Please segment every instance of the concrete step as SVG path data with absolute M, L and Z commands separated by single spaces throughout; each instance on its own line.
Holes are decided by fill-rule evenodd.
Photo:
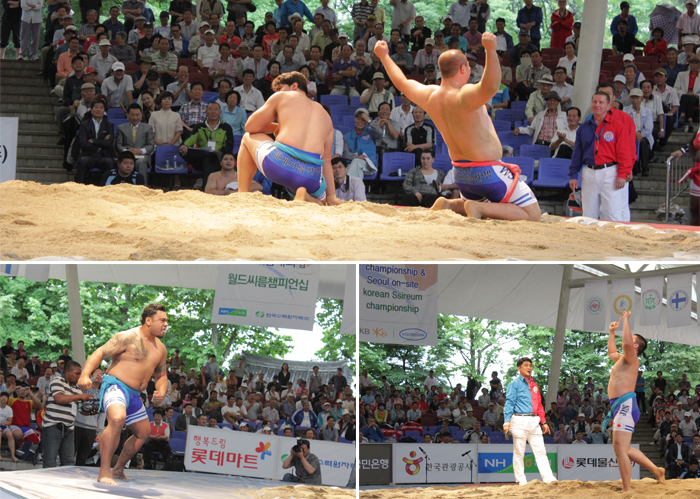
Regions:
M 34 122 L 51 123 L 55 125 L 55 115 L 53 110 L 48 109 L 42 112 L 8 112 L 4 110 L 0 111 L 0 116 L 5 117 L 18 117 L 20 121 L 20 125 L 26 122 Z
M 49 89 L 47 86 L 45 91 L 38 87 L 21 85 L 0 85 L 0 91 L 5 98 L 12 96 L 12 99 L 21 102 L 44 103 L 46 101 L 48 104 L 53 99 L 58 100 L 58 97 L 54 97 L 49 93 Z
M 37 154 L 32 152 L 27 153 L 18 152 L 17 161 L 18 167 L 22 167 L 41 168 L 45 169 L 52 168 L 62 168 L 63 159 L 61 154 Z
M 32 144 L 24 146 L 25 152 L 21 154 L 18 150 L 18 157 L 26 157 L 25 155 L 40 155 L 53 156 L 55 155 L 62 159 L 63 150 L 63 146 L 56 145 L 54 140 L 53 144 Z M 20 145 L 20 151 L 22 150 Z
M 40 70 L 40 61 L 32 61 L 12 60 L 7 59 L 0 61 L 0 73 L 5 69 L 26 68 Z
M 29 132 L 24 132 L 20 131 L 18 138 L 18 146 L 30 148 L 39 147 L 45 147 L 50 148 L 56 147 L 63 151 L 63 146 L 57 145 L 58 139 L 58 134 L 54 131 L 39 132 L 35 131 Z
M 7 88 L 20 86 L 29 87 L 38 87 L 46 89 L 47 94 L 51 87 L 40 77 L 38 77 L 35 72 L 34 77 L 13 76 L 4 74 L 4 72 L 0 69 L 0 88 Z
M 58 104 L 53 104 L 48 100 L 44 103 L 23 102 L 10 99 L 3 99 L 0 103 L 0 112 L 7 113 L 51 113 L 60 107 Z
M 20 119 L 19 126 L 19 135 L 28 134 L 46 133 L 53 132 L 54 136 L 58 137 L 55 119 L 50 120 L 36 120 Z
M 0 68 L 0 73 L 3 77 L 16 77 L 37 78 L 43 81 L 43 77 L 38 75 L 40 68 L 38 65 L 34 68 L 28 67 L 24 68 L 19 66 L 15 67 L 7 68 Z
M 75 171 L 69 172 L 62 168 L 27 168 L 17 167 L 16 178 L 19 180 L 32 181 L 45 184 L 60 183 L 73 181 L 75 175 Z

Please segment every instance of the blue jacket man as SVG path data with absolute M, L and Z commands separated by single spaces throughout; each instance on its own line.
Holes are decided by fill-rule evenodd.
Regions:
M 371 442 L 384 442 L 385 437 L 382 431 L 376 423 L 373 417 L 368 417 L 368 425 L 362 428 L 362 433 L 364 437 Z
M 304 403 L 303 408 L 296 411 L 292 416 L 291 420 L 295 426 L 302 426 L 306 427 L 307 425 L 302 424 L 305 418 L 305 414 L 307 412 L 310 424 L 309 423 L 308 427 L 313 428 L 317 426 L 317 416 L 310 408 L 310 404 L 308 401 Z

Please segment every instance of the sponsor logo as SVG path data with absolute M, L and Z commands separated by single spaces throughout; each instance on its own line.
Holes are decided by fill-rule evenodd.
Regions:
M 420 470 L 420 464 L 423 460 L 423 458 L 416 458 L 416 451 L 411 451 L 408 458 L 405 457 L 401 459 L 406 463 L 405 470 L 408 475 L 414 476 L 418 474 Z
M 600 312 L 604 310 L 603 302 L 600 297 L 595 296 L 589 300 L 587 305 L 589 313 L 594 316 L 598 315 Z
M 615 138 L 615 136 L 613 132 L 611 131 L 607 131 L 609 132 L 605 132 L 603 136 L 603 140 L 607 142 L 612 142 Z
M 671 295 L 670 304 L 671 308 L 675 311 L 680 311 L 684 309 L 688 305 L 689 301 L 688 294 L 683 290 L 678 290 Z
M 377 338 L 382 337 L 382 338 L 387 336 L 387 333 L 381 328 L 377 327 L 372 330 L 372 334 L 374 334 Z
M 259 453 L 260 453 L 260 456 L 261 460 L 264 460 L 266 456 L 270 456 L 272 455 L 270 451 L 268 450 L 271 446 L 271 442 L 267 442 L 267 443 L 260 442 L 258 447 L 254 450 Z
M 659 291 L 653 289 L 649 289 L 642 294 L 642 302 L 645 309 L 650 310 L 654 310 L 661 302 L 661 296 Z
M 263 318 L 265 317 L 265 313 L 262 311 L 257 311 L 255 315 L 259 318 Z
M 405 329 L 399 332 L 399 336 L 403 339 L 410 341 L 419 341 L 427 338 L 427 334 L 425 331 L 415 328 L 408 328 L 410 329 Z
M 562 466 L 566 469 L 572 469 L 574 466 L 574 459 L 571 457 L 566 457 L 562 459 Z
M 618 315 L 622 315 L 625 312 L 631 310 L 632 306 L 632 301 L 630 297 L 626 295 L 620 295 L 615 298 L 613 305 L 615 310 Z
M 219 311 L 219 315 L 237 316 L 241 316 L 245 317 L 247 314 L 247 310 L 245 309 L 236 309 L 224 308 L 220 308 Z

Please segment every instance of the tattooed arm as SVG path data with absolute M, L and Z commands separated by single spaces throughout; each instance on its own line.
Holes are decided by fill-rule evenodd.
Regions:
M 153 395 L 153 402 L 157 404 L 161 403 L 167 391 L 168 382 L 166 364 L 167 353 L 165 347 L 161 345 L 162 354 L 161 361 L 154 371 L 154 375 L 156 383 L 156 390 Z
M 82 390 L 87 391 L 92 385 L 90 378 L 90 373 L 100 366 L 102 361 L 107 358 L 110 358 L 121 353 L 126 349 L 127 345 L 131 343 L 131 335 L 126 332 L 114 334 L 110 340 L 95 351 L 87 360 L 81 374 L 78 385 Z

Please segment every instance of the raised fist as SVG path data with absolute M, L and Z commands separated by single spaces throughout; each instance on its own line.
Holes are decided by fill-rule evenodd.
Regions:
M 483 46 L 486 51 L 491 50 L 495 50 L 497 45 L 497 40 L 495 34 L 488 32 L 486 32 L 482 35 L 481 42 Z
M 381 59 L 382 58 L 389 55 L 389 50 L 386 41 L 378 41 L 375 46 L 374 49 L 375 54 Z M 494 42 L 495 44 L 495 39 Z

